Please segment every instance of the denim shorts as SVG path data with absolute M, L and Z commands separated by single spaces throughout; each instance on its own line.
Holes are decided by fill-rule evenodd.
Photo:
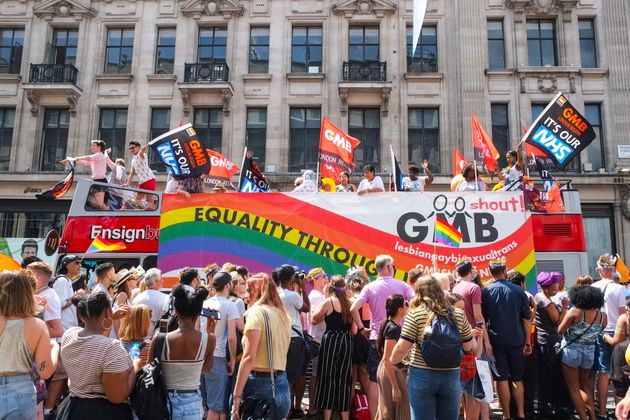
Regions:
M 271 376 L 267 373 L 263 373 L 251 372 L 249 376 L 242 394 L 242 399 L 252 396 L 263 399 L 273 399 L 271 383 Z M 278 409 L 278 413 L 281 418 L 287 418 L 291 405 L 291 400 L 288 380 L 285 372 L 277 372 L 275 379 L 275 401 Z
M 598 357 L 595 365 L 597 369 L 597 372 L 610 374 L 612 371 L 612 367 L 611 363 L 612 357 L 613 346 L 611 346 L 607 343 L 603 341 L 602 336 L 603 335 L 599 335 L 597 344 L 598 348 Z M 614 331 L 605 331 L 612 335 L 614 335 Z
M 377 350 L 376 345 L 376 340 L 369 340 L 368 361 L 368 370 L 369 380 L 372 382 L 377 382 L 377 373 L 378 367 L 380 363 L 381 358 Z
M 202 405 L 201 391 L 191 392 L 180 392 L 169 390 L 168 392 L 170 400 L 171 414 L 171 420 L 202 419 L 204 412 Z
M 576 343 L 571 343 L 562 350 L 561 361 L 568 366 L 572 368 L 587 369 L 592 369 L 593 367 L 595 356 L 595 345 L 593 344 L 589 345 Z M 563 339 L 562 344 L 563 348 L 567 343 Z
M 212 411 L 220 413 L 227 413 L 227 407 L 225 403 L 225 395 L 228 383 L 228 374 L 226 358 L 214 357 L 212 367 L 210 371 L 203 375 L 204 378 L 207 402 L 207 408 Z
M 30 374 L 21 374 L 12 376 L 0 376 L 0 419 L 37 419 L 37 405 L 35 388 Z

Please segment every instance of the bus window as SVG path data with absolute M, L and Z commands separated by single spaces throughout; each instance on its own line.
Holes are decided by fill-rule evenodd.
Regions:
M 113 186 L 95 185 L 90 186 L 84 208 L 87 211 L 122 211 L 127 212 L 132 211 L 155 210 L 159 204 L 159 198 L 157 194 L 133 191 Z M 105 204 L 105 208 L 101 207 L 101 194 L 105 192 L 104 200 Z

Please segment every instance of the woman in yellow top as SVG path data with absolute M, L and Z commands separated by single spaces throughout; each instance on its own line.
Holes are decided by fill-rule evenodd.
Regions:
M 415 283 L 415 296 L 410 303 L 411 309 L 405 319 L 400 338 L 394 348 L 390 361 L 394 365 L 401 363 L 411 349 L 408 388 L 412 420 L 454 420 L 458 419 L 461 394 L 460 373 L 458 357 L 464 351 L 471 351 L 474 343 L 472 331 L 463 311 L 449 305 L 439 284 L 433 276 L 425 276 Z M 429 342 L 429 334 L 436 334 L 435 328 L 442 327 L 446 324 L 443 320 L 448 320 L 448 325 L 455 326 L 458 332 L 450 331 L 449 345 L 442 355 L 453 360 L 451 367 L 437 366 L 434 360 L 424 360 L 431 351 L 430 346 L 438 341 L 437 336 Z M 426 338 L 429 346 L 423 347 L 423 342 Z M 454 357 L 450 357 L 449 350 L 454 351 Z M 443 332 L 442 337 L 446 336 Z

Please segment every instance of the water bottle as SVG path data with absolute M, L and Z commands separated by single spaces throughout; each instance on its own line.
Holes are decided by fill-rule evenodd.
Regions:
M 140 345 L 139 343 L 135 343 L 129 352 L 129 356 L 130 356 L 132 360 L 136 360 L 140 358 Z

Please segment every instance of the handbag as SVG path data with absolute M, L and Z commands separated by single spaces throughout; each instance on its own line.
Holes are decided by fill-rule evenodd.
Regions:
M 470 352 L 464 352 L 460 366 L 460 381 L 467 381 L 474 378 L 476 373 L 476 358 L 474 353 Z
M 481 359 L 476 359 L 476 365 L 477 371 L 476 375 L 479 377 L 479 381 L 475 380 L 473 383 L 473 396 L 481 402 L 484 402 L 489 404 L 493 402 L 494 398 L 492 381 L 492 377 L 490 369 L 489 362 Z M 480 395 L 482 390 L 474 389 L 479 386 L 477 385 L 481 385 L 483 393 L 484 394 L 483 399 L 478 399 L 476 395 Z
M 239 408 L 239 415 L 242 420 L 281 420 L 282 416 L 279 415 L 276 402 L 275 387 L 275 372 L 273 362 L 273 352 L 269 316 L 267 310 L 263 309 L 263 315 L 266 331 L 268 358 L 271 376 L 272 400 L 250 396 L 241 401 Z
M 305 360 L 307 363 L 319 355 L 319 351 L 320 345 L 311 335 L 306 332 L 300 331 L 292 325 L 292 330 L 296 333 L 303 342 L 303 347 L 305 355 Z

